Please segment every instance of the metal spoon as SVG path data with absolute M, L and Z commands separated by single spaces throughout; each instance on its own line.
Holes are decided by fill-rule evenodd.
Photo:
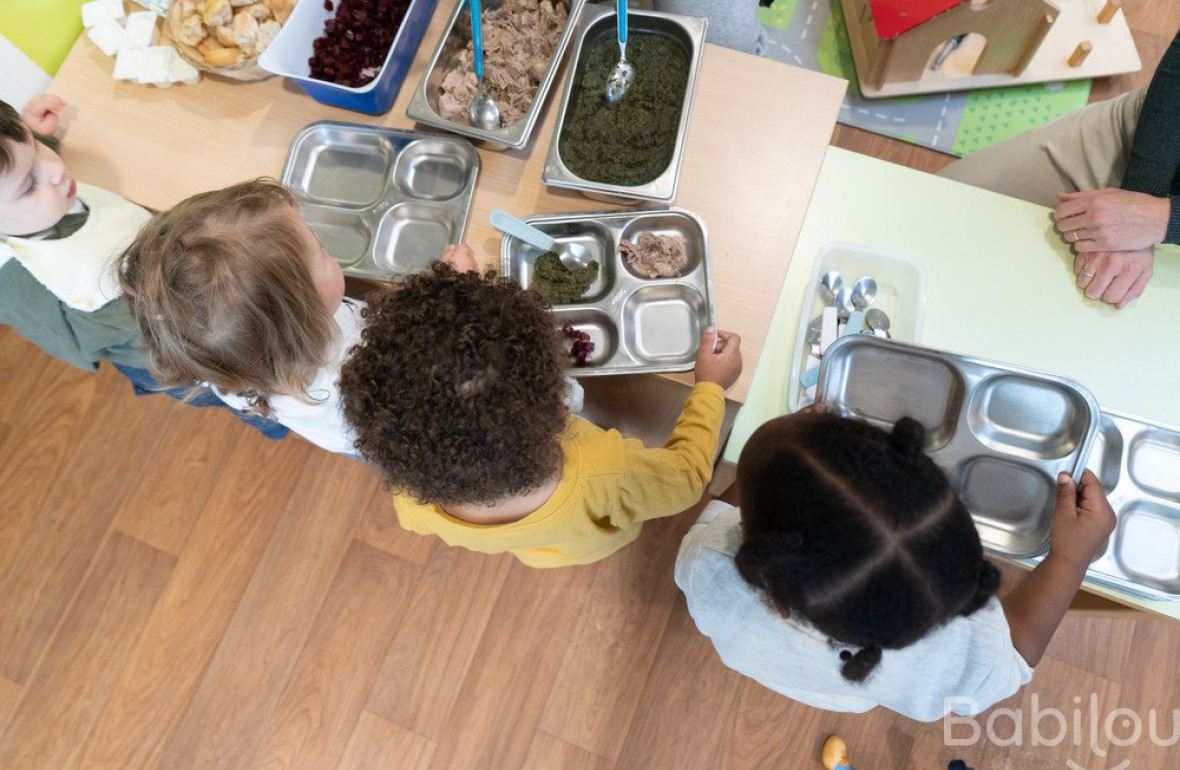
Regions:
M 833 270 L 827 272 L 821 277 L 819 285 L 819 293 L 826 305 L 832 305 L 835 301 L 836 293 L 843 287 L 843 279 L 839 272 Z
M 617 104 L 624 96 L 632 84 L 635 78 L 635 69 L 626 59 L 626 49 L 628 34 L 628 0 L 617 0 L 617 33 L 620 52 L 620 57 L 608 78 L 605 91 L 607 100 L 612 106 Z
M 877 293 L 877 282 L 871 277 L 865 276 L 860 278 L 853 284 L 851 298 L 853 305 L 858 309 L 866 309 L 874 303 Z
M 842 287 L 836 292 L 835 299 L 835 306 L 837 310 L 837 315 L 840 320 L 847 320 L 855 308 L 852 297 L 853 290 L 849 287 Z
M 494 210 L 490 218 L 491 224 L 503 233 L 518 239 L 544 252 L 555 252 L 565 267 L 571 270 L 584 269 L 592 260 L 591 254 L 585 246 L 572 242 L 560 244 L 552 237 L 501 210 Z
M 477 91 L 470 104 L 468 113 L 469 121 L 473 126 L 486 130 L 500 129 L 501 114 L 497 104 L 486 93 L 484 82 L 484 56 L 482 36 L 481 0 L 468 0 L 472 27 L 473 57 L 474 71 L 478 82 Z
M 889 332 L 891 325 L 891 321 L 885 312 L 877 308 L 871 308 L 866 311 L 865 318 L 866 325 L 875 336 L 881 337 L 887 339 L 891 339 Z

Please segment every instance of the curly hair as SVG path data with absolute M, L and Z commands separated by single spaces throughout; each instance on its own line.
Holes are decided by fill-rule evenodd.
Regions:
M 328 358 L 338 331 L 332 316 L 318 295 L 308 267 L 308 246 L 298 224 L 294 197 L 276 181 L 262 178 L 193 196 L 150 219 L 118 261 L 119 280 L 148 349 L 150 370 L 161 384 L 199 389 L 201 382 L 248 397 L 257 413 L 270 416 L 269 397 L 281 394 L 315 402 L 305 389 Z
M 560 469 L 563 458 L 560 439 L 569 415 L 564 402 L 566 355 L 547 302 L 541 295 L 490 273 L 485 278 L 471 272 L 459 273 L 439 262 L 428 272 L 408 277 L 400 286 L 369 299 L 361 343 L 351 348 L 339 382 L 346 417 L 356 431 L 358 451 L 383 471 L 388 486 L 427 502 L 452 505 L 487 504 L 536 489 Z
M 903 649 L 954 617 L 969 615 L 984 606 L 998 589 L 1000 574 L 986 558 L 974 523 L 943 472 L 923 452 L 926 432 L 918 422 L 904 417 L 888 433 L 870 425 L 825 414 L 802 414 L 772 420 L 750 438 L 739 460 L 738 481 L 743 538 L 735 563 L 746 582 L 764 592 L 781 613 L 799 616 L 836 641 L 859 649 L 841 653 L 843 677 L 853 682 L 863 682 L 881 660 L 883 649 Z

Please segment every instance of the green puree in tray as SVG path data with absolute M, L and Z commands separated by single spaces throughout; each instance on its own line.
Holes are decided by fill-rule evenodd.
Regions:
M 627 54 L 636 71 L 635 80 L 621 101 L 612 108 L 605 96 L 605 84 L 619 57 L 619 47 L 613 36 L 603 36 L 585 51 L 581 77 L 568 109 L 559 143 L 560 157 L 569 169 L 583 179 L 621 186 L 638 186 L 652 181 L 665 171 L 672 161 L 688 77 L 689 61 L 687 54 L 675 40 L 663 35 L 635 32 L 628 41 Z
M 598 277 L 599 266 L 597 261 L 591 261 L 587 266 L 573 270 L 566 268 L 555 252 L 547 252 L 536 259 L 534 264 L 533 279 L 534 286 L 553 304 L 570 304 L 579 301 Z

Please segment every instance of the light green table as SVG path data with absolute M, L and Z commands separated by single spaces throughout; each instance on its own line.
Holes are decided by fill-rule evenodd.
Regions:
M 925 321 L 920 344 L 1064 375 L 1083 383 L 1104 406 L 1180 426 L 1180 347 L 1175 330 L 1180 324 L 1180 248 L 1159 249 L 1153 281 L 1140 299 L 1121 312 L 1085 298 L 1072 284 L 1072 255 L 1054 232 L 1048 209 L 833 147 L 828 150 L 751 385 L 723 457 L 735 463 L 749 435 L 766 420 L 787 412 L 787 387 L 802 304 L 813 288 L 809 284 L 816 253 L 827 243 L 842 242 L 874 246 L 909 256 L 924 270 L 926 279 Z M 1117 600 L 1180 619 L 1180 603 L 1147 602 L 1093 588 Z

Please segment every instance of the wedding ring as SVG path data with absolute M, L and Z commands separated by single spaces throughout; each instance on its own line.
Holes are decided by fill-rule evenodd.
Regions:
M 1082 271 L 1081 274 L 1082 276 L 1087 278 L 1091 278 L 1095 277 L 1096 273 L 1086 271 Z

